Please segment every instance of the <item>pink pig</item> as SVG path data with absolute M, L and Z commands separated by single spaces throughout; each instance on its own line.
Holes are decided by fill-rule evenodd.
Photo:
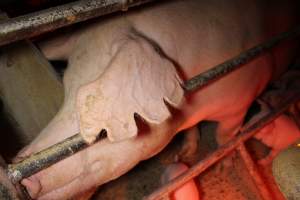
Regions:
M 292 27 L 294 23 L 295 6 L 289 1 L 235 0 L 230 1 L 220 0 L 175 0 L 155 4 L 107 19 L 98 21 L 70 34 L 41 44 L 41 48 L 49 59 L 68 59 L 68 67 L 64 76 L 65 97 L 63 105 L 55 117 L 33 142 L 19 154 L 20 158 L 43 149 L 79 132 L 87 142 L 92 142 L 103 128 L 107 131 L 107 138 L 29 178 L 22 181 L 33 198 L 42 200 L 65 199 L 78 197 L 86 191 L 117 178 L 128 171 L 141 161 L 149 158 L 163 149 L 177 132 L 193 126 L 202 120 L 212 120 L 220 122 L 217 131 L 217 139 L 220 145 L 231 139 L 239 128 L 250 105 L 271 80 L 278 78 L 287 67 L 293 56 L 294 42 L 282 44 L 247 64 L 229 75 L 206 87 L 191 94 L 183 95 L 182 82 L 236 55 L 242 51 Z M 137 128 L 134 113 L 140 116 L 138 122 L 149 126 L 146 130 Z

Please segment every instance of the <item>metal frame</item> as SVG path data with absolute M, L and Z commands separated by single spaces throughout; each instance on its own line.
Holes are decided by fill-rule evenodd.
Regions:
M 269 200 L 273 199 L 270 194 L 270 191 L 264 183 L 259 173 L 255 164 L 252 160 L 244 146 L 244 142 L 245 142 L 253 136 L 262 128 L 274 120 L 292 104 L 300 100 L 300 90 L 298 92 L 286 97 L 282 100 L 280 105 L 275 105 L 274 109 L 260 119 L 250 124 L 246 124 L 242 130 L 240 130 L 238 135 L 226 144 L 220 147 L 209 156 L 206 158 L 200 161 L 184 173 L 160 188 L 147 197 L 143 198 L 146 200 L 157 200 L 162 199 L 176 189 L 205 171 L 207 169 L 214 164 L 219 161 L 233 151 L 237 149 L 242 158 L 246 165 L 248 165 L 247 169 L 249 173 L 253 175 L 252 177 L 254 182 L 261 187 L 263 187 L 259 190 L 261 197 L 265 200 Z
M 16 41 L 32 37 L 42 33 L 51 31 L 64 26 L 120 10 L 126 10 L 131 7 L 150 2 L 155 0 L 82 0 L 76 2 L 15 18 L 0 22 L 0 45 L 7 44 Z M 149 200 L 160 199 L 191 179 L 197 176 L 213 164 L 217 162 L 234 150 L 237 149 L 247 167 L 247 169 L 257 184 L 261 186 L 260 192 L 263 199 L 268 200 L 272 199 L 270 193 L 259 174 L 256 167 L 244 146 L 244 142 L 255 134 L 261 128 L 272 121 L 292 103 L 300 99 L 300 94 L 298 93 L 293 96 L 289 96 L 285 101 L 274 110 L 260 120 L 248 126 L 235 138 L 217 150 L 208 157 L 198 163 L 183 174 L 159 189 L 145 199 Z M 67 157 L 88 146 L 83 140 L 81 136 L 77 134 L 41 152 L 35 154 L 19 163 L 9 165 L 7 170 L 9 178 L 15 183 Z M 282 41 L 300 35 L 300 26 L 297 29 L 283 33 L 266 42 L 249 49 L 233 58 L 185 82 L 183 87 L 187 93 L 200 89 L 226 75 L 265 52 Z
M 87 147 L 88 146 L 83 139 L 79 133 L 69 138 L 68 138 L 61 142 L 33 155 L 19 163 L 9 165 L 8 170 L 8 174 L 13 182 L 17 182 L 36 173 L 41 170 Z M 184 88 L 186 93 L 190 93 L 196 90 L 200 89 L 225 76 L 263 53 L 267 50 L 278 44 L 278 43 L 290 38 L 291 37 L 300 34 L 300 27 L 292 31 L 283 33 L 279 35 L 264 43 L 260 44 L 245 51 L 233 58 L 221 64 L 216 66 L 205 72 L 200 74 L 189 80 L 184 83 Z
M 118 11 L 127 11 L 129 8 L 151 2 L 156 0 L 82 0 L 78 1 L 36 12 L 3 21 L 0 22 L 0 45 L 2 45 L 21 40 L 33 37 L 43 33 L 55 30 L 62 27 L 66 26 L 89 19 L 101 16 L 112 13 Z

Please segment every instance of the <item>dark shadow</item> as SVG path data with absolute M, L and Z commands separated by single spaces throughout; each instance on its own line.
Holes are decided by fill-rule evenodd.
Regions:
M 24 145 L 24 144 L 21 140 L 21 139 L 18 135 L 17 127 L 16 123 L 4 110 L 3 104 L 2 103 L 0 99 L 0 153 L 3 158 L 8 162 L 11 161 L 11 160 Z

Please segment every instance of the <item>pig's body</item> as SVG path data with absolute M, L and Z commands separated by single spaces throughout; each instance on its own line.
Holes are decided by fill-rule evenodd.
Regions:
M 130 79 L 121 84 L 118 80 L 123 78 L 119 70 L 122 70 L 122 64 L 126 65 L 139 63 L 143 64 L 152 59 L 154 64 L 163 63 L 174 68 L 176 63 L 181 79 L 186 80 L 216 65 L 250 47 L 261 42 L 274 34 L 287 30 L 292 23 L 289 8 L 284 4 L 267 8 L 262 1 L 239 0 L 229 1 L 214 0 L 210 1 L 184 0 L 186 1 L 172 1 L 137 11 L 127 15 L 115 17 L 92 25 L 57 43 L 53 46 L 45 45 L 43 49 L 48 58 L 68 58 L 69 65 L 64 77 L 65 91 L 65 101 L 63 107 L 57 115 L 38 137 L 21 155 L 27 155 L 45 148 L 81 131 L 82 120 L 91 117 L 88 130 L 99 131 L 98 128 L 94 129 L 92 122 L 99 117 L 97 111 L 107 106 L 97 103 L 91 108 L 96 111 L 91 113 L 87 110 L 81 110 L 82 98 L 87 96 L 86 92 L 99 92 L 95 87 L 98 82 L 114 89 L 111 85 L 115 82 L 120 87 L 129 95 L 134 94 L 137 98 L 142 97 L 149 91 L 148 87 L 155 89 L 156 83 L 164 80 L 148 80 L 145 72 L 140 76 L 129 75 L 130 70 L 123 72 Z M 161 122 L 155 119 L 165 119 L 163 98 L 154 108 L 156 113 L 161 111 L 163 117 L 154 118 L 155 124 L 150 125 L 151 132 L 133 138 L 136 130 L 131 126 L 134 121 L 132 115 L 129 124 L 129 132 L 124 129 L 125 138 L 113 132 L 108 134 L 110 139 L 115 141 L 121 138 L 120 142 L 111 142 L 106 139 L 30 178 L 22 182 L 28 189 L 31 195 L 43 199 L 63 199 L 82 192 L 116 178 L 125 173 L 139 162 L 154 155 L 167 145 L 174 135 L 179 131 L 190 127 L 203 120 L 210 120 L 219 121 L 218 136 L 219 143 L 223 143 L 233 137 L 234 131 L 238 129 L 250 104 L 262 91 L 270 80 L 276 78 L 281 72 L 285 70 L 291 57 L 291 47 L 283 46 L 256 59 L 238 70 L 207 87 L 190 95 L 182 101 L 182 91 L 178 86 L 179 80 L 174 80 L 174 84 L 165 83 L 167 88 L 174 89 L 167 102 L 179 108 L 180 112 L 175 116 Z M 137 93 L 131 90 L 131 79 L 140 84 L 139 79 L 147 81 L 147 85 Z M 275 24 L 270 25 L 268 19 L 274 20 L 276 9 L 281 9 L 284 26 L 277 19 L 278 28 Z M 125 109 L 128 104 L 122 105 L 123 96 L 119 96 L 113 106 L 117 106 L 119 110 Z M 122 62 L 117 59 L 120 68 L 114 68 L 114 58 L 123 52 L 126 56 Z M 138 113 L 145 119 L 153 119 L 151 113 Z M 134 66 L 139 70 L 148 70 L 139 66 Z M 157 91 L 167 92 L 157 86 Z M 274 27 L 274 32 L 270 31 L 267 27 Z M 143 106 L 152 105 L 151 100 Z M 101 110 L 101 117 L 107 112 Z M 172 76 L 172 68 L 168 68 L 169 72 Z M 158 45 L 161 52 L 155 51 Z M 114 71 L 119 72 L 114 77 Z M 136 105 L 134 100 L 130 105 Z M 152 56 L 147 57 L 148 51 Z M 140 62 L 141 57 L 146 59 Z M 69 170 L 60 170 L 65 167 Z M 102 76 L 105 81 L 101 82 Z

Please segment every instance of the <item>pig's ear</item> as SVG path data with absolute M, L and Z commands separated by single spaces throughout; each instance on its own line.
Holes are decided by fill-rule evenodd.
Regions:
M 138 132 L 134 117 L 135 112 L 150 123 L 159 124 L 166 120 L 171 115 L 164 101 L 177 108 L 182 101 L 184 92 L 181 86 L 181 81 L 173 64 L 163 56 L 159 54 L 151 44 L 142 38 L 137 39 L 128 39 L 120 47 L 103 74 L 95 81 L 81 87 L 78 93 L 77 104 L 77 110 L 79 114 L 80 126 L 80 130 L 83 137 L 89 143 L 94 141 L 99 132 L 103 129 L 107 130 L 107 134 L 110 141 L 118 141 L 130 138 L 136 136 Z

